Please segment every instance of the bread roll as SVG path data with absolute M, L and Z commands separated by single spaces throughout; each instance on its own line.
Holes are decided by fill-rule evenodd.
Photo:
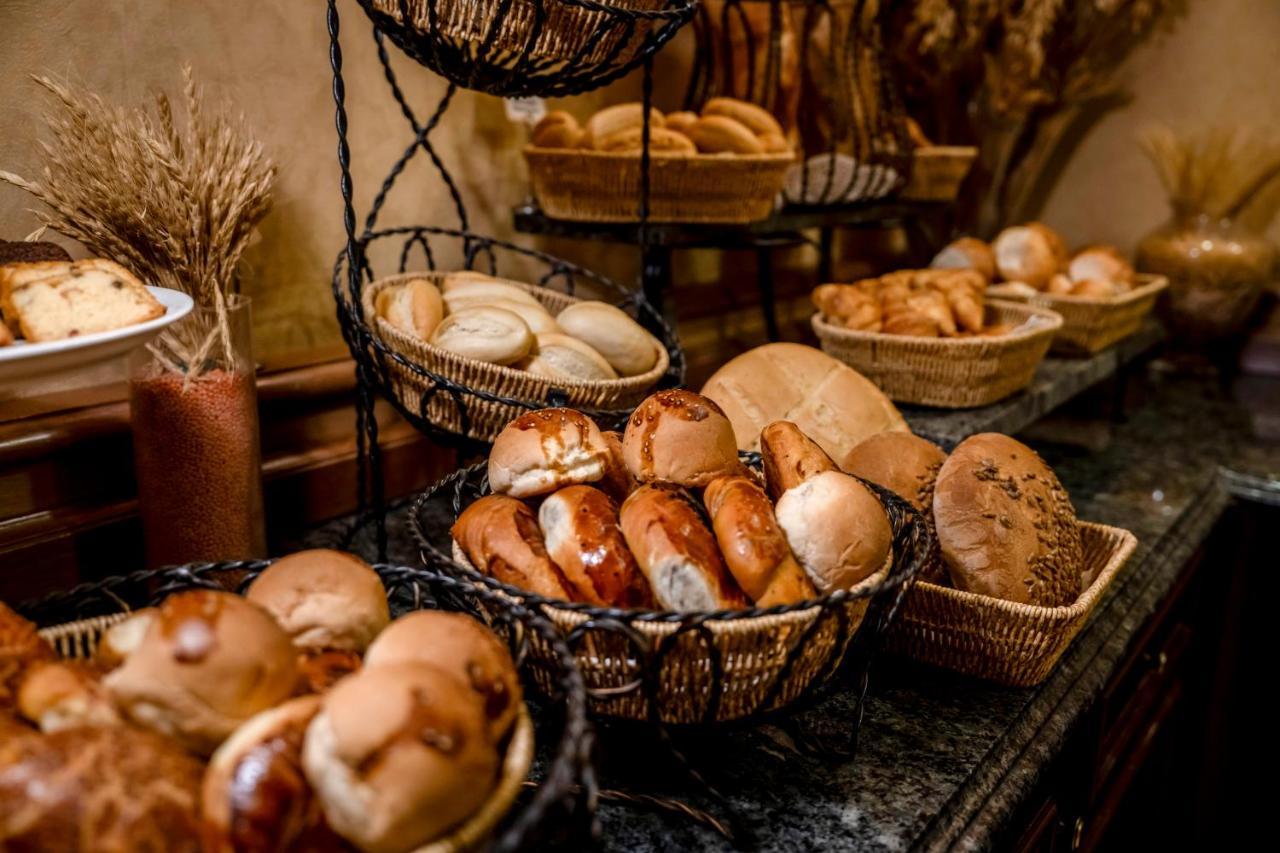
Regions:
M 495 785 L 499 754 L 484 731 L 482 714 L 469 690 L 448 673 L 423 663 L 402 662 L 366 668 L 337 685 L 323 700 L 323 705 L 307 729 L 303 750 L 303 769 L 323 808 L 328 823 L 338 834 L 368 853 L 400 853 L 436 839 L 469 817 L 484 803 Z
M 792 145 L 784 136 L 770 133 L 759 137 L 764 153 L 789 153 L 793 151 Z
M 558 333 L 562 331 L 549 312 L 541 305 L 531 305 L 527 303 L 504 298 L 491 298 L 480 296 L 467 296 L 465 290 L 461 296 L 453 300 L 453 311 L 460 311 L 476 307 L 494 307 L 512 312 L 521 318 L 535 336 L 546 334 Z
M 156 608 L 149 607 L 133 611 L 126 619 L 113 625 L 104 632 L 95 651 L 94 662 L 105 670 L 113 669 L 121 664 L 141 642 L 156 614 Z
M 840 589 L 850 589 L 885 567 L 892 544 L 892 531 L 886 514 L 878 499 L 856 479 L 840 472 L 822 472 L 784 493 L 777 502 L 775 510 L 776 517 L 796 558 L 820 593 L 827 593 Z
M 433 283 L 425 279 L 413 279 L 397 285 L 383 288 L 377 295 L 375 308 L 377 315 L 404 332 L 428 341 L 444 315 L 444 303 L 439 291 Z
M 424 610 L 409 613 L 395 620 L 370 647 L 365 662 L 368 668 L 403 662 L 415 662 L 429 664 L 450 674 L 471 691 L 483 713 L 486 730 L 492 743 L 499 744 L 511 730 L 523 698 L 518 674 L 505 643 L 481 622 L 466 614 Z
M 846 472 L 884 487 L 910 503 L 918 510 L 925 513 L 931 513 L 932 493 L 938 472 L 946 458 L 946 453 L 934 443 L 908 432 L 885 432 L 868 438 L 858 444 L 846 459 Z
M 14 333 L 0 316 L 0 347 L 7 346 L 13 344 L 15 340 Z
M 932 269 L 965 269 L 977 271 L 988 284 L 994 281 L 997 273 L 995 256 L 991 245 L 982 240 L 971 237 L 963 237 L 954 241 L 940 251 L 929 264 Z
M 557 380 L 576 381 L 604 381 L 618 379 L 617 373 L 601 354 L 579 339 L 563 334 L 542 334 L 537 337 L 536 351 L 527 358 L 517 363 L 517 367 L 532 373 Z
M 563 331 L 592 346 L 621 376 L 635 376 L 651 370 L 658 361 L 659 342 L 625 312 L 615 306 L 596 301 L 582 301 L 569 306 L 562 310 L 556 318 Z
M 729 361 L 708 380 L 701 391 L 719 405 L 732 423 L 740 449 L 758 450 L 761 430 L 773 421 L 786 420 L 793 422 L 839 465 L 858 442 L 873 434 L 887 430 L 907 431 L 906 423 L 888 398 L 875 385 L 852 369 L 815 348 L 789 343 L 774 343 L 755 348 Z
M 352 554 L 328 549 L 313 549 L 294 553 L 278 560 L 261 573 L 248 589 L 245 598 L 266 610 L 299 648 L 344 650 L 363 653 L 375 636 L 389 624 L 390 618 L 385 589 L 377 573 L 365 562 Z
M 641 402 L 628 420 L 623 439 L 624 460 L 633 477 L 641 483 L 660 482 L 689 487 L 703 487 L 717 476 L 738 472 L 740 468 L 733 427 L 715 402 L 694 393 L 682 390 L 666 390 L 655 393 Z
M 1002 279 L 1010 281 L 1022 281 L 1043 291 L 1053 275 L 1064 270 L 1067 263 L 1065 244 L 1057 233 L 1040 223 L 1030 223 L 1023 226 L 1008 227 L 999 233 L 992 245 L 997 269 Z
M 813 304 L 826 320 L 849 329 L 868 331 L 881 331 L 883 316 L 880 303 L 875 294 L 867 289 L 856 285 L 834 284 L 823 284 L 814 289 L 811 295 Z
M 939 472 L 933 498 L 933 509 L 939 544 L 952 581 L 956 588 L 1006 600 L 1050 607 L 1070 604 L 1080 595 L 1081 540 L 1073 506 L 1054 473 L 1034 451 L 1009 436 L 987 433 L 969 437 L 954 449 Z
M 584 132 L 576 118 L 565 111 L 554 110 L 547 113 L 533 128 L 530 140 L 534 146 L 548 148 L 576 148 L 583 137 Z
M 474 271 L 457 271 L 445 274 L 441 285 L 444 300 L 451 311 L 453 305 L 472 300 L 485 304 L 494 300 L 504 300 L 522 303 L 534 308 L 543 308 L 542 304 L 526 289 L 516 282 L 497 278 Z
M 603 478 L 609 455 L 609 448 L 595 423 L 581 412 L 563 408 L 552 408 L 529 412 L 511 421 L 495 439 L 488 459 L 488 476 L 492 492 L 522 498 L 550 493 L 568 485 L 597 482 Z
M 665 116 L 665 128 L 687 135 L 688 128 L 698 121 L 700 117 L 698 114 L 690 111 L 680 111 L 671 113 Z
M 36 626 L 0 601 L 0 714 L 16 708 L 18 690 L 22 679 L 28 669 L 37 662 L 54 660 L 56 656 L 52 647 L 38 635 Z
M 339 850 L 342 842 L 325 822 L 321 806 L 302 771 L 302 751 L 307 727 L 321 707 L 321 696 L 303 696 L 257 714 L 236 730 L 213 755 L 204 774 L 201 791 L 201 805 L 206 853 L 236 853 L 240 851 Z
M 300 650 L 297 661 L 301 684 L 300 691 L 320 694 L 325 692 L 343 678 L 360 669 L 362 664 L 360 654 L 351 650 L 312 648 Z
M 1122 286 L 1110 280 L 1098 279 L 1086 279 L 1074 282 L 1069 295 L 1078 297 L 1091 298 L 1109 298 L 1117 296 L 1122 292 Z
M 746 607 L 747 599 L 729 576 L 712 533 L 707 527 L 693 498 L 683 489 L 667 485 L 646 485 L 634 491 L 620 509 L 620 522 L 627 544 L 648 581 L 656 601 L 662 609 L 676 611 L 708 611 Z
M 168 853 L 200 853 L 199 803 L 202 764 L 170 740 L 127 726 L 69 728 L 41 736 L 0 738 L 0 849 L 7 851 L 58 851 L 62 853 L 135 853 L 139 851 L 164 851 Z
M 603 431 L 603 435 L 609 454 L 604 477 L 596 485 L 619 505 L 639 484 L 631 475 L 626 466 L 623 450 L 623 435 L 616 431 Z
M 494 364 L 508 365 L 519 361 L 529 354 L 534 344 L 534 338 L 528 327 L 518 315 L 504 309 L 489 307 L 468 307 L 446 317 L 437 328 L 430 339 L 432 344 L 465 357 Z
M 757 136 L 774 135 L 781 137 L 785 135 L 783 129 L 771 113 L 759 106 L 736 98 L 716 97 L 708 100 L 702 110 L 702 116 L 725 116 L 740 123 Z
M 547 598 L 572 600 L 572 587 L 559 568 L 548 556 L 544 540 L 532 510 L 520 501 L 503 495 L 488 495 L 474 502 L 460 515 L 451 528 L 452 538 L 477 570 L 503 583 Z
M 579 485 L 561 489 L 546 498 L 539 509 L 538 518 L 550 556 L 574 587 L 576 599 L 600 606 L 628 608 L 651 608 L 653 601 L 652 596 L 620 529 L 618 507 L 604 492 L 589 486 Z
M 1050 295 L 1061 296 L 1066 296 L 1071 294 L 1076 284 L 1065 274 L 1055 274 L 1051 278 L 1046 286 L 1042 289 Z
M 1070 261 L 1068 267 L 1068 275 L 1073 281 L 1098 280 L 1110 282 L 1125 288 L 1132 283 L 1134 272 L 1132 265 L 1115 247 L 1107 245 L 1097 245 L 1084 248 L 1075 254 Z
M 651 153 L 669 156 L 689 156 L 698 153 L 698 149 L 690 138 L 683 133 L 665 128 L 651 127 L 649 145 Z M 595 147 L 598 151 L 621 153 L 637 153 L 643 150 L 643 128 L 635 126 L 614 133 L 596 142 Z
M 174 594 L 163 602 L 140 644 L 119 668 L 108 674 L 103 683 L 120 709 L 135 723 L 173 737 L 195 753 L 209 755 L 242 721 L 290 696 L 298 685 L 296 652 L 288 636 L 263 609 L 234 594 L 205 590 Z
M 595 148 L 600 142 L 610 136 L 626 129 L 643 127 L 643 105 L 638 102 L 629 102 L 605 108 L 597 112 L 585 124 L 584 143 Z M 650 128 L 660 128 L 665 126 L 663 114 L 655 108 L 650 108 Z
M 707 486 L 704 497 L 718 545 L 729 570 L 743 591 L 761 608 L 808 600 L 816 597 L 816 590 L 792 554 L 784 533 L 777 524 L 772 504 L 763 490 L 746 476 L 719 477 Z
M 118 725 L 122 722 L 111 700 L 102 687 L 98 674 L 85 664 L 77 661 L 42 661 L 31 667 L 22 681 L 19 691 L 18 704 L 21 715 L 45 732 L 79 726 Z
M 721 115 L 705 116 L 691 126 L 687 132 L 699 151 L 707 154 L 726 153 L 742 155 L 755 155 L 764 153 L 764 148 L 759 138 L 745 126 L 734 119 Z
M 823 472 L 838 470 L 837 466 L 825 452 L 793 423 L 786 421 L 778 421 L 765 427 L 760 436 L 760 449 L 765 482 L 770 496 L 776 501 L 786 491 Z

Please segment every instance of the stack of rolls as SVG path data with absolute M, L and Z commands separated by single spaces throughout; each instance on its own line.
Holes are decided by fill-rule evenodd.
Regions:
M 505 644 L 471 616 L 421 610 L 392 621 L 379 574 L 356 557 L 333 550 L 299 552 L 271 564 L 242 596 L 204 589 L 177 593 L 107 629 L 92 661 L 60 661 L 31 625 L 0 604 L 0 849 L 236 851 L 285 849 L 407 851 L 448 835 L 485 805 L 498 786 L 522 701 L 521 684 Z
M 984 309 L 985 282 L 975 270 L 929 270 L 898 271 L 848 284 L 822 284 L 812 292 L 812 301 L 823 318 L 828 322 L 847 329 L 908 336 L 958 338 L 1007 334 L 1011 327 L 1006 324 L 987 324 Z

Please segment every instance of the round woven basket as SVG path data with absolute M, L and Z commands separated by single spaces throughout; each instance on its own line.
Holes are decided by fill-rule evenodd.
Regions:
M 1016 327 L 1007 335 L 960 338 L 932 338 L 852 330 L 830 323 L 819 313 L 810 322 L 824 350 L 876 383 L 893 401 L 946 408 L 969 408 L 991 404 L 1029 386 L 1063 320 L 1051 310 L 991 299 L 986 303 L 986 324 L 1009 323 Z
M 1135 287 L 1128 292 L 1114 297 L 1055 296 L 1046 293 L 1026 294 L 1003 285 L 994 285 L 987 290 L 989 294 L 1051 310 L 1063 317 L 1063 324 L 1054 337 L 1050 352 L 1073 356 L 1089 356 L 1109 347 L 1138 331 L 1143 321 L 1153 310 L 1160 295 L 1169 285 L 1168 279 L 1157 275 L 1137 274 L 1135 278 Z
M 977 148 L 970 146 L 927 146 L 913 150 L 911 177 L 900 193 L 901 198 L 908 200 L 925 201 L 954 201 L 958 195 L 961 185 L 968 174 L 977 156 Z
M 377 318 L 375 329 L 380 341 L 420 370 L 393 361 L 388 366 L 392 390 L 402 406 L 421 413 L 428 421 L 443 429 L 489 442 L 514 418 L 531 409 L 558 405 L 590 410 L 629 410 L 639 403 L 668 370 L 670 363 L 666 349 L 656 344 L 657 363 L 645 374 L 613 380 L 573 381 L 554 380 L 511 367 L 492 364 L 465 357 L 436 346 Z M 376 281 L 361 291 L 365 318 L 377 317 L 374 307 L 379 291 L 411 279 L 424 278 L 439 286 L 447 273 L 432 271 L 400 274 Z M 555 290 L 516 282 L 508 282 L 527 290 L 553 315 L 579 300 Z M 465 409 L 449 394 L 440 392 L 436 376 L 467 388 Z M 527 403 L 523 406 L 494 398 L 508 398 Z
M 669 156 L 655 151 L 650 159 L 649 221 L 668 222 L 743 224 L 764 219 L 771 215 L 793 154 Z M 592 222 L 638 222 L 641 193 L 641 159 L 639 154 L 528 147 L 524 149 L 535 199 L 544 213 L 556 219 Z

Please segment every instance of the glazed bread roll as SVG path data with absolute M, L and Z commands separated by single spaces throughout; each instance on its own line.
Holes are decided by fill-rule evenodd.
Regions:
M 547 494 L 569 485 L 596 482 L 603 478 L 609 457 L 609 448 L 596 424 L 581 412 L 563 408 L 553 408 L 529 412 L 511 421 L 495 439 L 488 459 L 488 476 L 492 492 L 521 498 Z
M 602 435 L 608 448 L 608 460 L 606 464 L 605 476 L 596 485 L 618 504 L 620 505 L 632 491 L 640 485 L 631 475 L 626 466 L 623 450 L 623 435 L 616 431 L 604 431 Z
M 241 726 L 215 752 L 206 768 L 201 788 L 201 809 L 206 853 L 234 853 L 251 850 L 338 850 L 342 842 L 327 825 L 319 802 L 302 772 L 302 751 L 307 727 L 322 705 L 320 696 L 304 696 L 259 713 Z
M 313 648 L 300 650 L 297 661 L 301 684 L 300 691 L 319 694 L 325 692 L 344 677 L 360 669 L 362 663 L 360 654 L 350 650 Z
M 650 151 L 654 154 L 673 156 L 690 156 L 699 152 L 690 138 L 683 133 L 666 128 L 650 127 Z M 597 142 L 595 148 L 600 151 L 617 153 L 640 152 L 643 147 L 643 127 L 635 126 L 617 132 Z
M 836 465 L 820 446 L 807 437 L 795 424 L 788 421 L 778 421 L 767 426 L 760 434 L 760 449 L 765 482 L 770 496 L 776 501 L 782 494 L 821 473 L 839 470 Z
M 499 758 L 482 725 L 483 716 L 472 693 L 453 676 L 428 664 L 401 662 L 366 668 L 342 682 L 323 698 L 322 706 L 307 728 L 302 755 L 303 768 L 330 826 L 341 836 L 368 853 L 401 853 L 438 838 L 473 814 L 485 801 L 495 785 Z
M 973 270 L 979 273 L 988 285 L 994 281 L 997 273 L 995 256 L 991 245 L 982 240 L 971 237 L 963 237 L 954 241 L 940 251 L 929 264 L 932 269 L 954 269 Z
M 662 609 L 676 611 L 707 611 L 745 607 L 749 602 L 729 576 L 712 532 L 708 529 L 693 498 L 683 489 L 667 485 L 645 485 L 633 492 L 620 509 L 620 522 L 627 544 L 648 581 L 656 601 Z
M 781 137 L 785 134 L 779 122 L 766 110 L 752 103 L 734 98 L 716 97 L 707 101 L 702 110 L 702 116 L 724 116 L 734 120 L 744 126 L 757 136 L 774 135 Z
M 583 143 L 591 147 L 597 147 L 600 142 L 621 131 L 631 128 L 641 128 L 643 123 L 643 105 L 638 102 L 629 102 L 605 108 L 597 112 L 586 122 Z M 650 108 L 650 129 L 665 127 L 664 115 L 655 108 Z
M 572 587 L 560 569 L 549 557 L 542 534 L 532 510 L 519 500 L 501 495 L 488 495 L 474 502 L 460 515 L 451 528 L 451 534 L 454 541 L 477 570 L 503 583 L 547 598 L 572 600 Z
M 95 663 L 105 670 L 113 669 L 121 665 L 124 661 L 141 642 L 157 612 L 156 608 L 150 607 L 133 611 L 126 619 L 111 626 L 103 634 L 95 651 L 94 658 Z
M 579 381 L 601 381 L 617 379 L 618 375 L 608 361 L 590 346 L 577 338 L 562 334 L 542 334 L 537 336 L 536 351 L 516 365 L 528 372 L 558 380 Z
M 447 672 L 470 690 L 483 713 L 486 731 L 492 743 L 499 744 L 512 728 L 523 700 L 519 677 L 506 644 L 479 621 L 466 614 L 427 610 L 409 613 L 395 620 L 370 647 L 364 663 L 370 668 L 403 662 L 425 663 Z
M 708 485 L 704 497 L 718 545 L 729 570 L 743 591 L 760 607 L 795 603 L 816 597 L 816 590 L 792 554 L 784 533 L 777 524 L 772 504 L 764 491 L 746 476 L 729 476 L 716 479 Z
M 538 518 L 549 555 L 573 585 L 578 600 L 597 605 L 634 609 L 652 607 L 652 596 L 620 529 L 618 507 L 603 491 L 583 484 L 561 489 L 545 499 L 539 509 Z
M 299 648 L 344 650 L 363 653 L 370 643 L 390 622 L 386 591 L 377 573 L 365 562 L 352 554 L 328 549 L 314 549 L 294 553 L 278 560 L 261 573 L 248 589 L 245 598 L 266 610 Z
M 908 432 L 886 432 L 871 437 L 858 444 L 846 459 L 845 471 L 890 490 L 925 514 L 930 512 L 934 485 L 938 472 L 946 458 L 946 453 L 934 443 Z
M 754 155 L 764 153 L 764 147 L 760 139 L 745 126 L 734 119 L 721 115 L 705 116 L 688 128 L 687 134 L 700 152 L 709 154 L 724 153 L 743 155 Z
M 1041 223 L 1032 222 L 1026 225 L 1006 228 L 998 234 L 992 245 L 996 266 L 1001 278 L 1010 281 L 1022 281 L 1042 291 L 1054 275 L 1062 271 L 1067 266 L 1067 255 L 1064 242 L 1056 232 Z
M 583 301 L 567 307 L 557 316 L 557 322 L 566 333 L 584 342 L 600 353 L 621 376 L 635 376 L 651 370 L 657 362 L 661 343 L 622 310 L 605 302 Z
M 793 553 L 818 591 L 822 593 L 851 588 L 884 568 L 892 546 L 892 531 L 886 514 L 878 499 L 856 479 L 840 472 L 831 471 L 818 474 L 784 493 L 776 503 L 775 514 Z
M 34 624 L 19 615 L 0 601 L 0 714 L 16 708 L 20 683 L 27 670 L 38 661 L 53 661 L 57 656 L 52 647 L 40 637 Z
M 1115 247 L 1107 245 L 1098 245 L 1083 248 L 1070 260 L 1068 267 L 1068 276 L 1074 281 L 1099 280 L 1126 287 L 1132 283 L 1134 274 L 1133 267 L 1128 261 Z
M 119 668 L 105 676 L 104 686 L 122 712 L 136 723 L 174 738 L 193 752 L 207 756 L 246 719 L 290 696 L 298 685 L 296 652 L 288 636 L 263 609 L 232 593 L 198 590 L 173 594 L 162 603 L 140 644 Z
M 169 739 L 127 726 L 69 728 L 45 735 L 0 737 L 0 849 L 7 851 L 84 851 L 99 853 L 132 853 L 136 851 L 164 851 L 168 853 L 201 853 L 199 801 L 202 764 Z
M 641 483 L 661 482 L 687 487 L 703 487 L 717 476 L 738 472 L 740 467 L 733 427 L 717 404 L 708 398 L 683 390 L 664 390 L 651 395 L 639 405 L 628 420 L 623 441 L 624 460 L 632 476 Z
M 535 146 L 547 148 L 576 148 L 581 141 L 584 132 L 576 118 L 565 111 L 553 110 L 545 115 L 533 128 L 530 141 Z
M 410 280 L 395 286 L 386 287 L 378 292 L 375 305 L 376 314 L 400 330 L 425 340 L 429 340 L 444 315 L 444 301 L 438 289 L 431 281 L 419 278 Z
M 83 663 L 75 661 L 43 661 L 37 663 L 28 671 L 19 688 L 18 707 L 21 715 L 45 732 L 80 726 L 118 725 L 122 722 L 111 700 L 102 687 L 98 673 Z
M 954 449 L 939 472 L 933 498 L 933 511 L 940 549 L 955 588 L 1010 601 L 1052 607 L 1071 604 L 1081 592 L 1081 539 L 1073 506 L 1054 473 L 1033 450 L 1010 437 L 993 433 L 971 436 Z
M 529 354 L 534 344 L 534 338 L 529 328 L 519 316 L 507 310 L 491 307 L 466 307 L 456 313 L 450 313 L 437 327 L 430 340 L 432 344 L 462 356 L 480 361 L 502 365 L 508 365 L 519 361 Z

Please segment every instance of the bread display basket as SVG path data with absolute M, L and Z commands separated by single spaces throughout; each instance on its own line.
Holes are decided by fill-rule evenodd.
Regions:
M 1063 321 L 1059 315 L 1048 309 L 991 299 L 986 304 L 985 324 L 1011 324 L 1014 328 L 1006 334 L 957 338 L 920 337 L 847 329 L 830 322 L 820 313 L 813 315 L 812 326 L 825 352 L 844 362 L 875 383 L 895 402 L 949 408 L 970 408 L 991 404 L 1029 386 Z
M 650 158 L 649 222 L 744 224 L 767 218 L 771 213 L 794 155 L 790 153 L 745 155 L 707 154 L 673 156 L 655 152 Z M 534 198 L 544 213 L 553 218 L 589 222 L 637 222 L 640 218 L 642 163 L 638 152 L 607 152 L 527 146 L 523 151 L 528 165 Z
M 900 192 L 900 198 L 915 201 L 954 201 L 977 156 L 977 148 L 970 146 L 926 146 L 915 149 L 912 156 L 912 167 L 909 180 Z
M 663 723 L 719 723 L 756 717 L 811 698 L 838 673 L 865 680 L 867 666 L 899 604 L 905 587 L 925 563 L 932 541 L 917 513 L 892 493 L 864 481 L 885 507 L 893 533 L 892 553 L 884 568 L 851 589 L 837 591 L 811 601 L 765 608 L 695 612 L 625 610 L 544 598 L 481 575 L 452 544 L 442 515 L 450 520 L 489 490 L 485 464 L 457 470 L 416 498 L 409 522 L 424 562 L 431 570 L 459 578 L 477 591 L 494 592 L 537 608 L 563 632 L 581 670 L 593 711 L 604 716 Z M 552 654 L 552 647 L 540 648 L 535 637 L 529 651 L 535 660 Z
M 908 592 L 899 617 L 889 631 L 887 647 L 890 651 L 930 664 L 1012 686 L 1037 685 L 1048 676 L 1137 547 L 1137 539 L 1130 531 L 1097 523 L 1081 522 L 1082 572 L 1095 579 L 1070 606 L 1047 607 L 1002 600 L 924 581 L 916 582 Z
M 499 778 L 489 798 L 467 819 L 444 836 L 418 849 L 418 853 L 456 853 L 490 844 L 492 850 L 529 849 L 563 831 L 570 816 L 589 823 L 590 803 L 583 796 L 592 740 L 582 679 L 573 663 L 573 657 L 550 622 L 508 598 L 468 587 L 467 593 L 478 605 L 474 613 L 510 642 L 513 658 L 527 681 L 532 648 L 537 647 L 537 685 L 556 704 L 556 725 L 539 725 L 538 734 L 546 764 L 530 781 L 535 755 L 535 726 L 527 706 L 521 709 L 501 761 Z M 196 564 L 137 572 L 83 585 L 24 604 L 17 611 L 41 627 L 39 633 L 63 659 L 91 659 L 106 629 L 125 619 L 131 610 L 155 604 L 171 594 L 196 588 L 242 592 L 271 561 L 239 561 Z M 457 590 L 461 583 L 412 568 L 380 565 L 374 567 L 384 584 L 393 617 L 409 611 L 435 606 L 436 597 Z M 532 785 L 536 792 L 517 803 L 517 798 Z
M 1063 318 L 1063 324 L 1054 337 L 1050 352 L 1063 355 L 1084 356 L 1093 355 L 1115 344 L 1138 331 L 1146 317 L 1151 314 L 1161 293 L 1168 287 L 1168 279 L 1160 275 L 1136 274 L 1132 291 L 1112 297 L 1058 296 L 1046 293 L 1026 294 L 1019 289 L 997 284 L 989 288 L 988 293 L 999 298 L 1022 302 L 1054 311 Z

